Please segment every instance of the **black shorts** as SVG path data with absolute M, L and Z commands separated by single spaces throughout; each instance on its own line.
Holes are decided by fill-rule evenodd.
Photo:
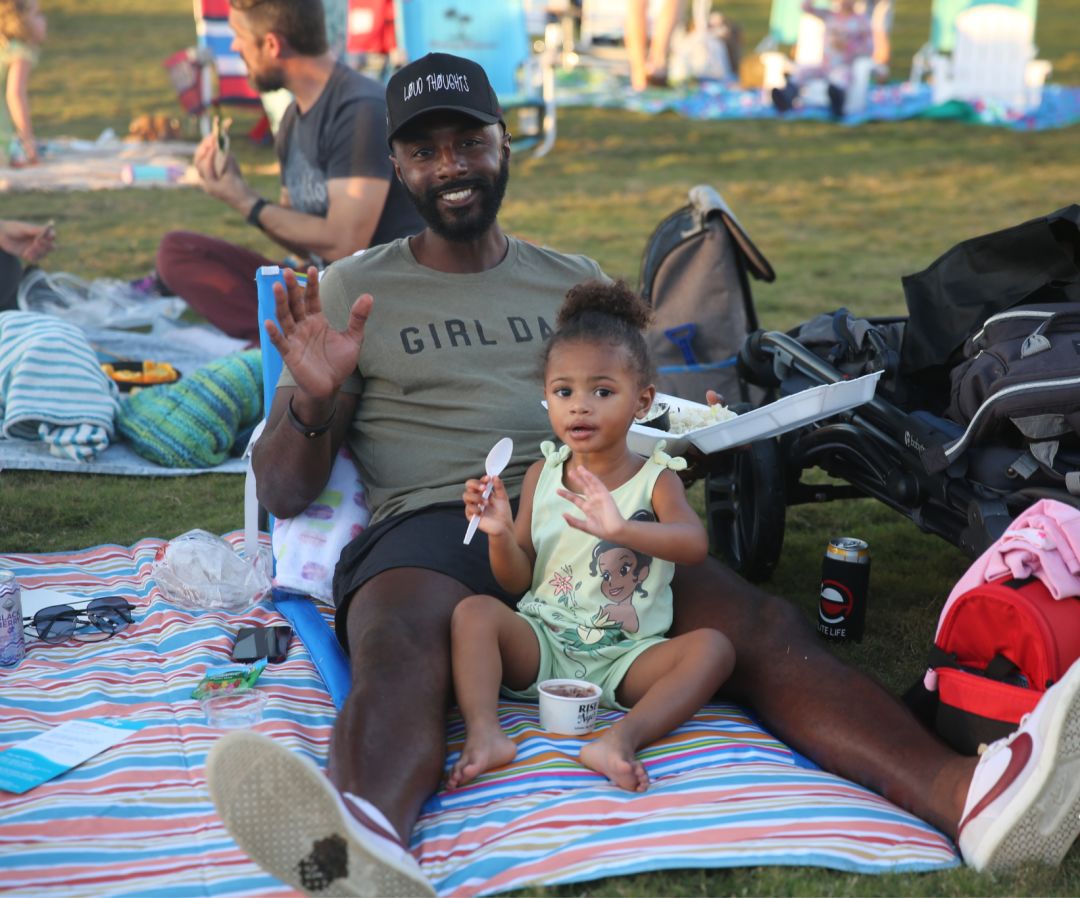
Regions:
M 388 518 L 363 531 L 343 549 L 333 578 L 333 597 L 336 609 L 335 628 L 340 643 L 348 650 L 346 619 L 349 604 L 359 588 L 376 575 L 394 568 L 421 568 L 446 574 L 463 584 L 475 593 L 493 595 L 514 608 L 518 599 L 505 594 L 490 571 L 487 535 L 478 530 L 468 547 L 463 544 L 467 523 L 462 502 L 433 505 L 421 510 Z M 511 503 L 516 514 L 517 500 Z

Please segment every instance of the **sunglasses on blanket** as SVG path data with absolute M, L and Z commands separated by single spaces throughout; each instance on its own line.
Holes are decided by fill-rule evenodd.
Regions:
M 131 613 L 135 607 L 122 598 L 111 596 L 91 599 L 85 608 L 76 608 L 70 605 L 59 605 L 43 608 L 30 617 L 23 617 L 24 629 L 32 630 L 40 639 L 48 643 L 58 643 L 71 639 L 84 642 L 102 641 L 125 629 L 132 621 Z

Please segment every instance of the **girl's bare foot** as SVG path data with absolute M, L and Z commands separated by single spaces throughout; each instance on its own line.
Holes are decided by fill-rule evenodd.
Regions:
M 636 757 L 635 751 L 628 745 L 605 734 L 598 739 L 586 744 L 580 752 L 580 760 L 587 767 L 605 776 L 617 786 L 631 792 L 643 792 L 648 788 L 649 778 L 644 767 Z
M 468 733 L 460 758 L 455 762 L 447 779 L 447 786 L 452 789 L 457 788 L 471 781 L 485 772 L 510 763 L 516 755 L 516 743 L 504 734 L 499 728 L 489 732 Z

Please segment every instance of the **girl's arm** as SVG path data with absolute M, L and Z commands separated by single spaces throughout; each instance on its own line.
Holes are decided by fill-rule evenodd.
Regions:
M 504 590 L 511 595 L 521 595 L 531 586 L 535 559 L 535 552 L 531 539 L 531 524 L 533 497 L 543 462 L 539 461 L 533 464 L 527 471 L 522 484 L 518 510 L 512 529 L 492 538 L 489 534 L 489 556 L 493 574 Z
M 27 57 L 18 56 L 11 61 L 7 79 L 6 100 L 13 125 L 25 151 L 28 161 L 35 162 L 38 158 L 36 145 L 31 121 L 28 89 L 32 64 Z
M 583 468 L 577 468 L 571 474 L 571 481 L 581 485 L 581 495 L 560 488 L 559 495 L 571 501 L 586 517 L 581 518 L 571 513 L 563 514 L 568 525 L 597 537 L 655 557 L 681 564 L 697 564 L 704 560 L 708 551 L 708 538 L 704 527 L 695 511 L 689 506 L 681 481 L 673 471 L 665 470 L 660 474 L 653 489 L 652 502 L 657 518 L 656 522 L 628 521 L 622 517 L 609 491 L 595 475 Z

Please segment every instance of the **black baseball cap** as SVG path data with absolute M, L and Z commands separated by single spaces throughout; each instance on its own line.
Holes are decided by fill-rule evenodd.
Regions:
M 430 53 L 395 72 L 388 82 L 386 90 L 387 120 L 387 137 L 390 142 L 398 131 L 418 116 L 437 110 L 448 110 L 462 113 L 486 124 L 502 122 L 502 112 L 497 98 L 482 67 L 472 60 L 445 53 Z

